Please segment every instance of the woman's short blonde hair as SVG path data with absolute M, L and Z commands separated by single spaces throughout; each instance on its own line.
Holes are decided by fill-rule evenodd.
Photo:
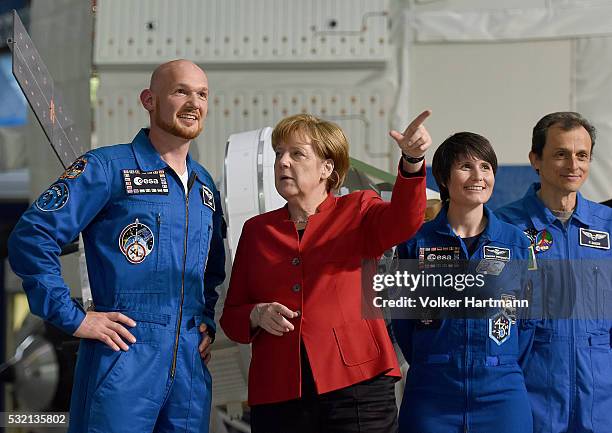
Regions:
M 315 153 L 322 159 L 331 159 L 334 165 L 334 169 L 331 175 L 327 180 L 327 191 L 338 189 L 343 183 L 349 167 L 349 154 L 348 141 L 342 129 L 336 124 L 319 118 L 309 114 L 297 114 L 283 119 L 275 126 L 271 137 L 272 147 L 276 148 L 278 144 L 296 136 L 307 136 L 311 141 Z

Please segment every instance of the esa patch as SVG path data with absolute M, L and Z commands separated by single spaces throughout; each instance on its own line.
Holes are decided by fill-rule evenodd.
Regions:
M 158 170 L 146 172 L 142 172 L 137 169 L 123 169 L 122 171 L 124 184 L 126 193 L 130 195 L 136 195 L 157 194 L 168 195 L 169 192 L 165 170 Z
M 213 192 L 206 186 L 204 184 L 201 189 L 202 200 L 203 204 L 207 206 L 214 211 L 215 211 L 215 204 Z
M 483 247 L 483 255 L 484 259 L 491 260 L 498 260 L 506 262 L 511 259 L 511 253 L 509 248 L 498 247 L 494 246 L 487 245 Z
M 83 173 L 88 162 L 86 158 L 82 156 L 73 162 L 64 172 L 60 177 L 60 179 L 74 179 L 78 177 Z
M 496 313 L 493 317 L 489 318 L 489 337 L 498 345 L 502 344 L 509 339 L 511 330 L 511 320 L 505 312 L 501 311 Z
M 420 247 L 418 261 L 420 269 L 441 268 L 450 268 L 459 267 L 460 247 L 456 246 L 443 246 L 441 247 Z
M 64 207 L 69 199 L 69 190 L 68 185 L 62 182 L 57 182 L 49 187 L 37 200 L 35 204 L 38 209 L 45 212 L 58 210 Z
M 538 231 L 534 228 L 528 228 L 524 230 L 525 234 L 529 239 L 533 248 L 534 255 L 548 250 L 553 245 L 553 239 L 551 234 L 545 229 L 541 231 Z
M 608 232 L 580 228 L 580 245 L 583 246 L 593 248 L 609 250 L 610 248 L 610 236 Z
M 119 247 L 122 253 L 130 263 L 135 264 L 142 263 L 145 259 L 152 251 L 154 247 L 154 235 L 150 228 L 144 224 L 140 223 L 137 218 L 135 222 L 128 225 L 121 231 L 119 238 Z
M 551 248 L 553 242 L 553 238 L 551 233 L 545 229 L 537 233 L 536 238 L 534 244 L 534 249 L 536 254 L 546 251 Z

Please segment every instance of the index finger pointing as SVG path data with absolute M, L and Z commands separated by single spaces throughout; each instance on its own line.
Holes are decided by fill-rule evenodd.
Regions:
M 405 136 L 410 135 L 412 135 L 423 122 L 432 114 L 431 110 L 425 110 L 414 119 L 408 126 L 405 131 L 403 135 Z

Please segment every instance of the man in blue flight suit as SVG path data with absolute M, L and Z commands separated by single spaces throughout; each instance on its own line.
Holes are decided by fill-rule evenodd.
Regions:
M 95 149 L 80 157 L 36 201 L 22 217 L 8 241 L 11 267 L 23 280 L 31 311 L 68 333 L 81 338 L 71 403 L 69 432 L 208 432 L 211 400 L 211 378 L 206 366 L 215 329 L 214 309 L 218 296 L 214 288 L 223 281 L 225 256 L 222 237 L 222 214 L 220 197 L 208 172 L 188 155 L 190 143 L 202 130 L 208 107 L 208 85 L 206 73 L 186 59 L 161 64 L 152 74 L 150 88 L 141 91 L 141 102 L 150 115 L 150 130 L 142 129 L 131 143 Z M 61 247 L 76 238 L 81 231 L 83 235 L 94 308 L 86 313 L 70 297 L 70 292 L 61 276 L 59 257 Z
M 531 240 L 535 254 L 534 261 L 541 283 L 534 286 L 534 298 L 541 299 L 543 319 L 536 322 L 534 343 L 525 371 L 526 385 L 530 394 L 534 421 L 534 433 L 609 433 L 612 429 L 612 367 L 610 297 L 612 286 L 610 279 L 612 252 L 610 248 L 610 234 L 612 230 L 612 209 L 587 200 L 580 194 L 579 189 L 588 176 L 595 139 L 595 128 L 584 118 L 575 112 L 559 112 L 545 115 L 533 128 L 532 147 L 529 156 L 531 164 L 539 175 L 540 183 L 533 184 L 522 199 L 498 210 L 498 215 L 503 219 L 518 226 Z M 562 320 L 565 316 L 573 320 Z

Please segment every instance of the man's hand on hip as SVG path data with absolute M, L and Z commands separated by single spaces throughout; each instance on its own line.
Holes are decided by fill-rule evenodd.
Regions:
M 128 317 L 118 312 L 99 312 L 89 311 L 79 327 L 73 335 L 80 338 L 98 339 L 116 351 L 122 350 L 127 351 L 129 347 L 124 340 L 133 344 L 137 339 L 126 329 L 124 325 L 132 327 L 136 326 L 136 322 Z

